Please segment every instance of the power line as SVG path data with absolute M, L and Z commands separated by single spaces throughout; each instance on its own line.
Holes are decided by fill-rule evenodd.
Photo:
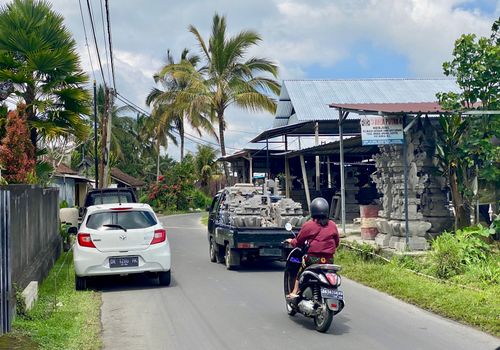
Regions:
M 138 106 L 134 103 L 119 93 L 117 91 L 116 95 L 118 99 L 130 107 L 143 114 L 149 117 L 151 117 L 150 113 L 146 111 L 142 108 Z M 197 144 L 202 145 L 213 145 L 219 147 L 220 145 L 197 137 L 193 135 L 186 132 L 184 132 L 184 137 L 189 140 Z M 180 135 L 179 131 L 175 128 L 174 128 L 173 132 L 180 136 Z M 239 150 L 238 148 L 230 147 L 227 146 L 226 148 L 234 150 Z
M 89 46 L 88 42 L 87 33 L 86 27 L 84 19 L 82 6 L 81 4 L 81 0 L 77 0 L 79 1 L 79 6 L 82 22 L 83 28 L 84 30 L 85 44 L 89 58 L 92 72 L 92 74 L 94 81 L 96 80 L 95 75 L 94 68 L 91 55 Z
M 233 129 L 226 129 L 227 132 L 230 132 L 243 133 L 255 135 L 255 132 L 246 131 Z
M 113 82 L 113 87 L 116 91 L 115 71 L 114 68 L 113 51 L 112 42 L 111 29 L 110 18 L 109 5 L 108 0 L 105 0 L 106 14 L 107 21 L 108 35 L 109 46 L 110 54 L 111 66 Z
M 108 53 L 107 43 L 106 30 L 105 26 L 104 13 L 102 0 L 100 0 L 100 9 L 101 19 L 103 34 L 103 41 L 105 50 L 106 64 L 106 65 L 108 76 L 109 81 L 111 82 L 110 65 L 110 61 Z
M 95 45 L 101 74 L 103 81 L 103 82 L 106 87 L 106 81 L 104 75 L 104 71 L 103 71 L 101 59 L 96 36 L 95 29 L 90 1 L 91 0 L 86 0 L 89 13 L 90 21 Z

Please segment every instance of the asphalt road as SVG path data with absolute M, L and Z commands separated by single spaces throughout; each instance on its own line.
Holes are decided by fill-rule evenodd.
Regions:
M 104 345 L 106 350 L 117 349 L 218 349 L 365 349 L 457 349 L 492 350 L 500 346 L 500 339 L 427 312 L 344 278 L 343 288 L 347 301 L 346 308 L 334 318 L 330 331 L 324 335 L 315 331 L 313 321 L 300 315 L 289 317 L 285 311 L 282 290 L 282 263 L 271 263 L 248 266 L 238 271 L 227 271 L 224 266 L 209 262 L 205 227 L 199 224 L 201 213 L 167 217 L 163 219 L 172 248 L 173 259 L 172 282 L 171 287 L 158 287 L 145 277 L 125 277 L 100 279 L 96 283 L 103 295 L 102 316 Z

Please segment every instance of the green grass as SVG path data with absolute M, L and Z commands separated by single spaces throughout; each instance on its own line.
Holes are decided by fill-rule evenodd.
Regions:
M 336 255 L 335 262 L 342 266 L 342 275 L 349 278 L 425 309 L 455 320 L 478 328 L 493 335 L 500 336 L 500 305 L 499 300 L 500 288 L 498 284 L 483 287 L 480 291 L 472 290 L 453 285 L 443 283 L 420 276 L 402 268 L 396 264 L 378 262 L 374 260 L 364 261 L 356 253 L 345 248 L 340 248 Z
M 201 220 L 201 224 L 207 226 L 208 224 L 208 220 L 209 216 L 208 213 L 204 213 L 203 216 L 202 215 L 200 222 Z
M 13 327 L 13 336 L 27 336 L 37 343 L 41 349 L 76 349 L 89 350 L 100 349 L 102 345 L 100 333 L 101 333 L 100 313 L 101 299 L 100 293 L 92 291 L 83 291 L 76 292 L 74 286 L 74 273 L 72 253 L 64 253 L 55 265 L 44 282 L 40 286 L 38 301 L 33 309 L 23 317 L 16 317 Z

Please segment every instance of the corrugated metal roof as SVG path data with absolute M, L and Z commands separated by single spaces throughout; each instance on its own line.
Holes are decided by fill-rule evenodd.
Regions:
M 275 128 L 284 126 L 288 125 L 289 119 L 287 118 L 275 118 L 273 121 L 272 129 L 273 128 Z
M 438 102 L 420 102 L 418 103 L 375 103 L 353 104 L 331 104 L 330 107 L 333 108 L 342 109 L 347 111 L 367 113 L 380 114 L 440 114 L 451 113 L 451 111 L 444 110 Z
M 460 91 L 454 79 L 360 79 L 358 80 L 287 80 L 283 82 L 280 98 L 278 105 L 278 109 L 284 112 L 290 110 L 288 96 L 299 121 L 326 120 L 338 120 L 338 111 L 329 107 L 330 104 L 375 103 L 410 103 L 433 102 L 437 101 L 436 92 Z M 286 110 L 285 106 L 280 109 L 280 104 L 286 104 Z M 283 112 L 279 117 L 284 117 Z
M 280 102 L 277 106 L 274 122 L 273 120 L 273 128 L 282 126 L 287 125 L 288 121 L 288 119 L 291 115 L 293 110 L 293 106 L 291 102 L 292 101 L 280 101 Z

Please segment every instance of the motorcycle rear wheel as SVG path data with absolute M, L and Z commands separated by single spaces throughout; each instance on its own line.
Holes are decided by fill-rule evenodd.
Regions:
M 327 305 L 323 304 L 322 307 L 323 310 L 314 317 L 314 321 L 315 325 L 317 331 L 323 333 L 327 332 L 330 327 L 331 324 L 333 319 L 333 311 L 328 308 Z

